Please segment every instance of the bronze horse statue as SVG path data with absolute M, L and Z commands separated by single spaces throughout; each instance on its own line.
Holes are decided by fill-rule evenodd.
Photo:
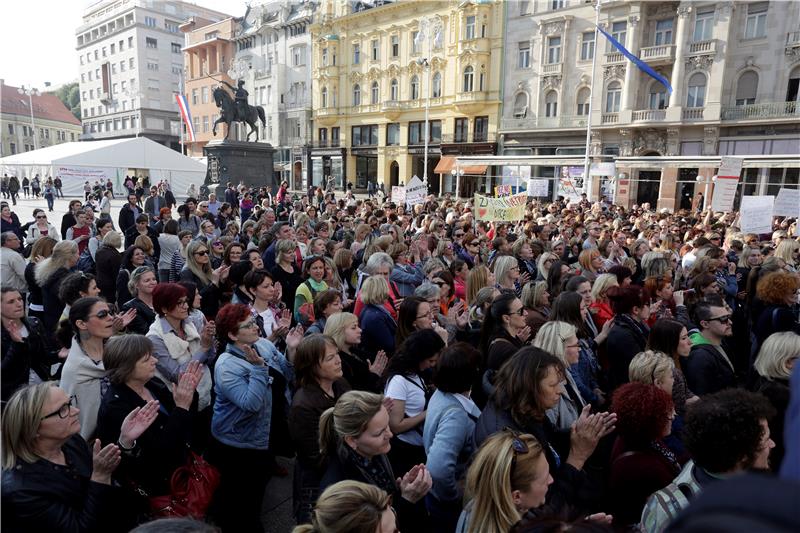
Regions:
M 265 113 L 263 107 L 246 104 L 246 116 L 242 117 L 238 114 L 236 103 L 226 90 L 220 86 L 216 86 L 213 90 L 212 94 L 215 102 L 220 111 L 220 117 L 213 123 L 212 133 L 216 136 L 216 128 L 218 123 L 226 123 L 227 129 L 225 139 L 227 139 L 233 122 L 243 122 L 249 125 L 251 129 L 247 134 L 246 140 L 250 141 L 250 136 L 254 131 L 256 135 L 256 142 L 259 139 L 257 125 L 257 121 L 260 119 L 264 127 L 266 126 Z

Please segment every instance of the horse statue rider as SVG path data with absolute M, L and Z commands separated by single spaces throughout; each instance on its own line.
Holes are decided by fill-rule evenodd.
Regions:
M 215 103 L 220 110 L 219 116 L 212 126 L 212 134 L 216 136 L 217 124 L 223 123 L 228 125 L 225 137 L 227 140 L 233 122 L 241 122 L 250 126 L 250 130 L 245 139 L 249 142 L 251 134 L 255 134 L 255 140 L 258 141 L 258 130 L 257 123 L 260 119 L 262 126 L 266 127 L 266 118 L 264 109 L 260 106 L 252 106 L 247 103 L 249 93 L 244 87 L 244 80 L 238 80 L 236 88 L 226 81 L 211 77 L 221 84 L 212 90 L 212 94 Z M 224 88 L 229 88 L 233 93 L 233 99 Z
M 218 80 L 232 91 L 234 95 L 238 118 L 240 121 L 244 121 L 247 116 L 247 104 L 249 93 L 244 87 L 244 80 L 237 80 L 237 87 L 234 87 L 223 80 Z

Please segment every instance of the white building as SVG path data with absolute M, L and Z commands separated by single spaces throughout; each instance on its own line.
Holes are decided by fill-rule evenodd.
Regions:
M 79 68 L 83 130 L 82 140 L 105 139 L 143 135 L 178 151 L 181 126 L 174 94 L 180 91 L 184 60 L 183 50 L 184 38 L 179 26 L 193 16 L 217 22 L 229 16 L 192 4 L 175 0 L 105 0 L 91 5 L 85 11 L 82 24 L 76 31 L 76 46 Z
M 618 162 L 617 202 L 626 205 L 648 202 L 655 206 L 673 208 L 688 207 L 699 186 L 696 177 L 710 177 L 716 173 L 707 156 L 732 155 L 750 156 L 773 155 L 796 156 L 800 151 L 800 110 L 798 105 L 800 77 L 800 2 L 662 1 L 602 1 L 599 25 L 671 82 L 673 93 L 631 64 L 600 33 L 595 44 L 593 2 L 581 0 L 535 0 L 509 3 L 506 13 L 506 37 L 504 107 L 501 123 L 503 154 L 553 156 L 553 161 L 531 169 L 534 176 L 559 177 L 558 156 L 583 155 L 589 114 L 590 84 L 594 87 L 591 104 L 592 135 L 589 153 L 627 157 L 662 156 L 657 162 Z M 769 166 L 751 166 L 743 171 L 739 194 L 774 194 L 782 186 L 797 188 L 800 169 L 796 157 L 787 157 Z M 592 60 L 597 52 L 594 84 L 591 77 Z
M 250 96 L 249 104 L 263 106 L 266 116 L 266 125 L 260 133 L 260 141 L 269 143 L 276 148 L 275 159 L 276 180 L 289 180 L 291 187 L 303 187 L 303 177 L 308 174 L 308 145 L 311 138 L 311 35 L 307 28 L 319 3 L 313 1 L 293 2 L 280 1 L 249 7 L 243 18 L 234 40 L 237 47 L 237 53 L 228 75 L 235 79 L 243 79 Z

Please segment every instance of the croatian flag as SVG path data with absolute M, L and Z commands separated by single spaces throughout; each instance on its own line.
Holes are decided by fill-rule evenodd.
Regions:
M 179 92 L 175 94 L 176 99 L 180 112 L 183 121 L 186 125 L 187 137 L 189 142 L 195 142 L 195 133 L 193 124 L 188 103 L 184 94 Z
M 641 70 L 662 84 L 671 95 L 672 91 L 672 88 L 669 81 L 663 76 L 655 71 L 646 63 L 626 49 L 618 40 L 598 26 L 597 28 L 611 43 L 615 48 Z

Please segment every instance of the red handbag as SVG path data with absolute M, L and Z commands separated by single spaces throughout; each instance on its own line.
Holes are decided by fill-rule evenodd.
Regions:
M 170 494 L 149 498 L 151 514 L 157 517 L 191 517 L 200 519 L 204 518 L 220 481 L 219 471 L 200 456 L 190 450 L 187 464 L 176 469 L 170 480 Z

